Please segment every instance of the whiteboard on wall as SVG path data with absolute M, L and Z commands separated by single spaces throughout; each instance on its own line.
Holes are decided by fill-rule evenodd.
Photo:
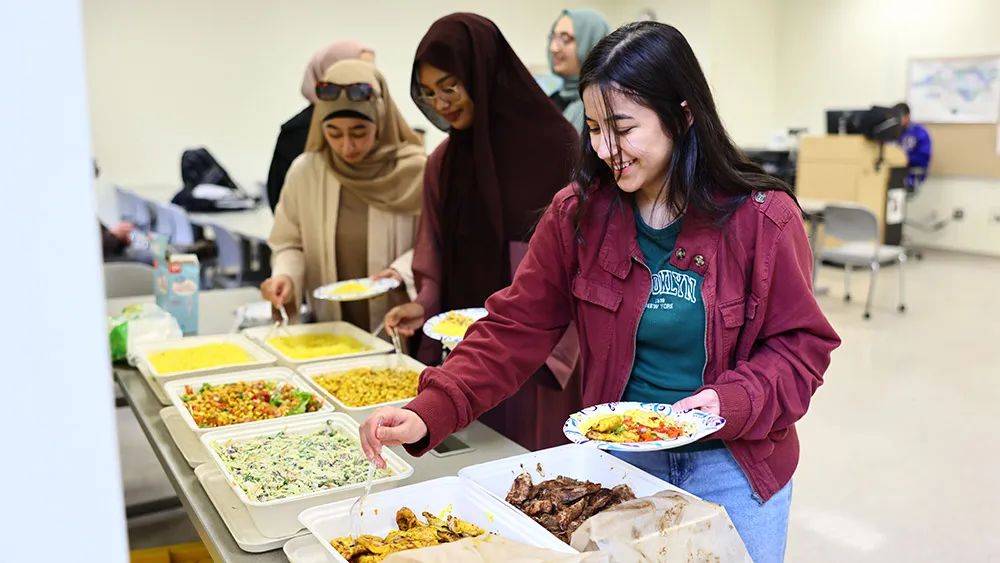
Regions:
M 911 60 L 909 69 L 907 99 L 914 121 L 928 123 L 996 123 L 1000 117 L 1000 56 L 987 57 Z

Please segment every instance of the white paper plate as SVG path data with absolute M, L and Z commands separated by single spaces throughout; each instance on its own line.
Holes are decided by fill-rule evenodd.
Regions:
M 393 278 L 384 278 L 377 280 L 366 278 L 347 280 L 319 287 L 313 293 L 313 297 L 320 300 L 339 301 L 343 302 L 365 300 L 373 298 L 386 293 L 400 286 L 400 282 Z M 338 289 L 349 283 L 356 283 L 365 287 L 367 291 L 361 292 L 357 292 L 337 293 Z
M 487 310 L 484 308 L 471 308 L 452 311 L 439 314 L 426 321 L 423 327 L 423 331 L 429 338 L 446 343 L 456 343 L 461 341 L 465 337 L 458 337 L 442 334 L 437 332 L 436 328 L 447 316 L 451 312 L 464 315 L 471 318 L 476 322 L 487 315 Z
M 563 428 L 565 436 L 574 443 L 591 446 L 610 451 L 639 452 L 672 449 L 692 443 L 721 429 L 725 424 L 725 419 L 699 410 L 673 411 L 671 405 L 655 403 L 623 402 L 614 402 L 589 407 L 570 416 Z M 643 410 L 662 416 L 668 416 L 682 423 L 693 423 L 696 427 L 693 434 L 672 439 L 668 439 L 651 442 L 629 443 L 608 442 L 588 439 L 585 435 L 589 419 L 596 415 L 622 413 L 634 409 Z

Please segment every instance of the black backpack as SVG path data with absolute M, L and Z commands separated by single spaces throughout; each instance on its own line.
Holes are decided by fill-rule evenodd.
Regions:
M 231 178 L 227 172 L 204 147 L 184 151 L 181 160 L 181 174 L 184 188 L 174 196 L 171 202 L 190 212 L 208 212 L 253 209 L 259 204 L 261 198 L 252 196 L 243 191 Z

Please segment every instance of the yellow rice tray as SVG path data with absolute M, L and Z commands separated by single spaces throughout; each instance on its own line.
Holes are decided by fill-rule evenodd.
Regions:
M 271 366 L 277 362 L 277 358 L 257 344 L 240 334 L 224 334 L 187 337 L 162 341 L 141 343 L 135 346 L 134 355 L 137 359 L 137 366 L 148 373 L 152 379 L 160 383 L 197 376 Z M 211 358 L 213 349 L 220 351 L 220 354 L 233 355 L 231 360 L 214 363 L 219 358 Z M 238 347 L 244 354 L 234 353 Z M 185 351 L 190 351 L 190 355 L 185 357 Z M 169 364 L 175 364 L 168 369 Z
M 351 324 L 339 321 L 313 324 L 289 325 L 286 329 L 282 329 L 276 333 L 271 333 L 272 327 L 256 327 L 247 329 L 242 332 L 246 337 L 259 344 L 267 351 L 275 356 L 279 365 L 294 369 L 302 365 L 325 361 L 338 360 L 386 354 L 394 351 L 392 345 Z M 267 338 L 270 333 L 272 339 L 284 336 L 331 335 L 353 339 L 367 349 L 361 351 L 338 354 L 331 354 L 305 358 L 290 357 L 283 349 Z

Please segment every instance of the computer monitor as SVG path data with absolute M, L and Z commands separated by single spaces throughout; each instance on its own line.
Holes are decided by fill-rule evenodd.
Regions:
M 827 135 L 850 134 L 861 134 L 860 120 L 864 113 L 868 111 L 867 109 L 854 109 L 852 110 L 830 110 L 826 111 L 827 129 Z
M 874 106 L 862 115 L 860 122 L 861 128 L 861 133 L 870 140 L 882 142 L 891 142 L 899 139 L 902 132 L 901 114 L 896 109 L 880 106 Z
M 901 133 L 901 117 L 897 111 L 891 108 L 879 106 L 872 106 L 871 108 L 860 110 L 827 110 L 827 133 L 831 135 L 846 134 L 863 135 L 870 140 L 886 142 L 898 139 Z

